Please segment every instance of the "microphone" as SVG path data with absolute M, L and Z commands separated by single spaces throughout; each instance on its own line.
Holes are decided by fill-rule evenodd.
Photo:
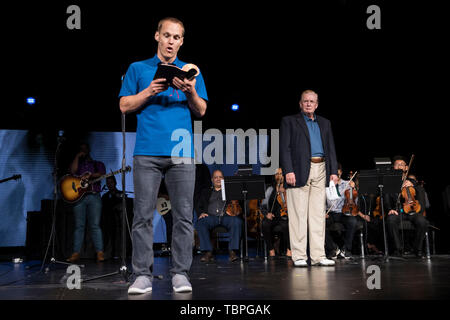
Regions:
M 67 139 L 64 136 L 64 132 L 63 130 L 59 130 L 58 132 L 58 136 L 57 139 L 58 143 L 61 143 L 65 141 Z

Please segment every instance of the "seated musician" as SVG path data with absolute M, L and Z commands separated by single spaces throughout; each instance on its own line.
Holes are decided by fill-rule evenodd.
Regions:
M 292 256 L 290 248 L 289 231 L 287 208 L 285 194 L 285 190 L 283 184 L 284 177 L 283 179 L 282 169 L 278 168 L 275 173 L 272 185 L 269 186 L 266 191 L 266 197 L 261 204 L 261 210 L 264 216 L 262 223 L 262 231 L 265 242 L 269 251 L 269 257 L 275 257 L 275 250 L 273 240 L 273 231 L 275 227 L 280 226 L 281 230 L 283 247 L 286 248 L 286 256 L 291 257 Z
M 242 213 L 242 209 L 237 201 L 233 200 L 232 202 L 222 200 L 221 180 L 224 180 L 223 173 L 219 170 L 215 170 L 212 175 L 212 179 L 213 186 L 208 189 L 204 189 L 201 194 L 196 211 L 199 214 L 196 228 L 198 233 L 200 244 L 200 250 L 205 252 L 201 259 L 201 262 L 209 262 L 215 260 L 212 251 L 212 246 L 210 238 L 210 231 L 217 226 L 224 226 L 228 231 L 230 235 L 229 247 L 229 259 L 232 263 L 238 259 L 235 251 L 239 250 L 239 246 L 242 232 L 242 219 L 239 215 Z
M 388 214 L 386 221 L 388 234 L 389 239 L 393 246 L 389 248 L 393 255 L 401 255 L 403 250 L 400 227 L 401 220 L 411 221 L 415 227 L 415 235 L 413 245 L 414 254 L 418 257 L 422 257 L 423 253 L 422 248 L 424 239 L 429 223 L 424 216 L 425 206 L 426 208 L 424 189 L 420 187 L 414 179 L 410 178 L 406 178 L 399 193 L 384 194 L 384 209 Z M 405 175 L 408 170 L 408 166 L 404 158 L 397 155 L 394 159 L 394 169 L 403 171 Z M 410 206 L 404 206 L 409 203 L 402 194 L 416 194 L 410 200 L 414 198 L 415 202 Z
M 366 214 L 371 215 L 370 219 L 366 225 L 367 227 L 367 248 L 369 254 L 374 254 L 379 255 L 383 253 L 379 248 L 384 248 L 383 237 L 383 229 L 381 217 L 380 197 L 375 194 L 370 194 L 368 195 L 360 195 L 359 200 L 360 207 L 360 211 Z
M 342 258 L 349 259 L 353 256 L 351 255 L 353 239 L 356 229 L 358 216 L 368 221 L 370 217 L 360 212 L 358 207 L 358 213 L 355 217 L 351 212 L 344 212 L 345 202 L 346 202 L 345 191 L 355 187 L 355 182 L 351 181 L 343 180 L 341 176 L 343 172 L 342 165 L 338 162 L 338 184 L 336 185 L 336 189 L 340 198 L 333 201 L 327 200 L 327 208 L 325 238 L 325 250 L 329 258 Z M 335 239 L 339 243 L 344 242 L 340 249 L 333 238 L 330 228 L 336 222 L 342 223 L 345 227 L 345 233 L 342 235 L 342 239 Z M 358 197 L 356 197 L 353 202 L 358 205 Z

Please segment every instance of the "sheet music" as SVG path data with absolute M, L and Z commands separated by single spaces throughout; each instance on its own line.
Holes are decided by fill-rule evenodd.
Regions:
M 225 186 L 224 179 L 222 179 L 221 182 L 222 199 L 224 201 L 226 201 L 225 190 Z

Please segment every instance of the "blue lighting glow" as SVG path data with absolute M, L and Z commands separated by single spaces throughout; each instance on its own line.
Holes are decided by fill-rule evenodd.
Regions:
M 31 97 L 28 97 L 26 100 L 27 104 L 31 105 L 35 104 L 36 101 L 35 98 Z
M 231 107 L 232 110 L 235 111 L 239 110 L 239 105 L 237 104 L 233 104 Z

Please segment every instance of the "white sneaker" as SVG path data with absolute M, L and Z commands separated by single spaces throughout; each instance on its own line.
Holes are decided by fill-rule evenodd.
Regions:
M 333 266 L 335 265 L 335 261 L 334 260 L 330 260 L 330 259 L 325 258 L 323 259 L 319 262 L 318 263 L 314 263 L 313 265 L 324 266 Z
M 307 267 L 308 265 L 306 261 L 307 260 L 299 259 L 295 261 L 294 262 L 294 266 L 299 267 Z
M 130 294 L 140 294 L 147 293 L 152 291 L 152 283 L 150 279 L 148 277 L 144 276 L 138 276 L 134 283 L 129 287 L 128 292 Z
M 178 293 L 183 292 L 192 292 L 192 286 L 186 276 L 179 274 L 175 274 L 172 278 L 172 280 L 173 290 Z

